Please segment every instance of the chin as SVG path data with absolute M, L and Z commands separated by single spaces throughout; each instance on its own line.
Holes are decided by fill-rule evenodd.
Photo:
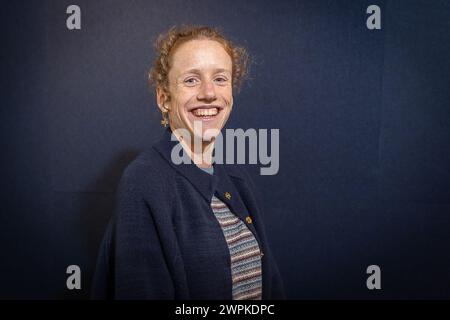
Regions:
M 207 142 L 211 141 L 215 139 L 217 135 L 207 134 L 209 133 L 204 133 L 202 139 L 203 141 L 207 141 Z
M 221 128 L 220 128 L 214 127 L 216 128 L 209 128 L 205 130 L 203 130 L 203 140 L 206 141 L 210 141 L 216 139 L 217 136 L 221 134 Z

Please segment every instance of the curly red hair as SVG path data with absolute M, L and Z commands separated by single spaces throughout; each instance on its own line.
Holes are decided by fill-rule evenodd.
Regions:
M 237 46 L 223 35 L 221 29 L 205 26 L 174 26 L 168 30 L 168 32 L 160 35 L 155 43 L 156 57 L 150 70 L 148 76 L 150 85 L 157 87 L 161 87 L 164 91 L 168 92 L 168 75 L 170 68 L 170 60 L 177 47 L 181 44 L 190 40 L 201 39 L 205 39 L 214 40 L 222 44 L 225 50 L 230 56 L 232 60 L 232 80 L 233 88 L 239 91 L 244 80 L 248 74 L 249 64 L 249 55 L 245 48 Z

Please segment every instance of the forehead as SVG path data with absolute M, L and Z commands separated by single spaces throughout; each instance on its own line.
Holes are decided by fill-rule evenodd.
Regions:
M 178 46 L 172 56 L 171 61 L 171 68 L 170 70 L 177 74 L 185 72 L 188 70 L 193 69 L 203 70 L 224 69 L 231 71 L 232 67 L 232 61 L 230 56 L 219 42 L 212 40 L 203 39 L 201 40 L 190 40 Z

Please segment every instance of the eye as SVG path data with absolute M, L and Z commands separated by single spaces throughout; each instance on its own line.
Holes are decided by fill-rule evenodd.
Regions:
M 184 83 L 188 86 L 192 86 L 196 85 L 199 81 L 199 80 L 193 77 L 189 78 L 188 78 L 184 80 Z
M 215 79 L 215 82 L 219 83 L 217 84 L 223 85 L 227 83 L 228 81 L 229 80 L 225 77 L 219 77 Z

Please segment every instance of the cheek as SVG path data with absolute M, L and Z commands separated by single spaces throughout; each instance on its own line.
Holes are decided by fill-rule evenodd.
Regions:
M 225 87 L 227 88 L 222 88 L 222 90 L 220 90 L 220 95 L 224 100 L 228 106 L 231 106 L 233 103 L 233 98 L 232 91 L 231 87 Z
M 226 102 L 229 106 L 231 111 L 233 104 L 233 96 L 231 92 L 227 95 L 226 100 Z
M 190 103 L 190 102 L 195 100 L 196 94 L 190 90 L 180 90 L 177 95 L 175 100 L 176 100 L 177 109 L 178 108 L 179 108 L 181 112 L 181 109 L 185 109 Z
M 186 103 L 186 100 L 183 93 L 181 92 L 175 92 L 171 97 L 171 106 L 174 112 L 178 113 L 182 111 Z

